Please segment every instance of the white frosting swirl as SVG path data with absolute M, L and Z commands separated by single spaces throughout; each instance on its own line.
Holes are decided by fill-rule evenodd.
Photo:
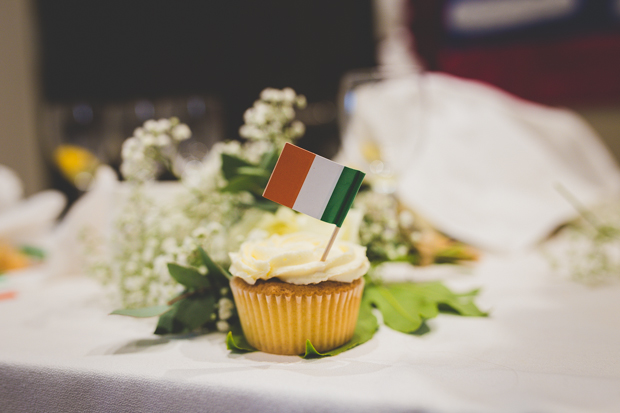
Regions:
M 352 282 L 361 277 L 368 271 L 370 264 L 366 256 L 366 248 L 350 242 L 336 241 L 328 255 L 326 261 L 320 261 L 328 239 L 315 234 L 301 232 L 292 234 L 280 235 L 273 235 L 267 239 L 247 241 L 241 245 L 239 253 L 230 253 L 232 264 L 230 268 L 232 275 L 239 277 L 252 286 L 259 279 L 277 278 L 288 283 L 305 285 L 318 283 L 324 281 Z

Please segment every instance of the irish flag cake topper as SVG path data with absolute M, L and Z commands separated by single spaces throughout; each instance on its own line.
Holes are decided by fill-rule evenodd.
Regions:
M 286 143 L 263 194 L 265 198 L 321 220 L 336 225 L 336 229 L 332 235 L 322 259 L 324 261 L 351 206 L 365 176 L 363 172 L 346 167 L 291 144 Z

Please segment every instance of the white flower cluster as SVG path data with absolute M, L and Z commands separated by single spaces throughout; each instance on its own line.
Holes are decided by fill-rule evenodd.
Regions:
M 132 188 L 132 193 L 117 217 L 114 230 L 108 244 L 114 247 L 109 256 L 101 257 L 92 266 L 93 271 L 105 283 L 117 287 L 123 306 L 134 307 L 163 304 L 178 294 L 181 288 L 169 275 L 167 264 L 172 262 L 187 266 L 197 265 L 192 259 L 199 245 L 204 248 L 214 260 L 224 266 L 228 265 L 228 252 L 236 250 L 266 212 L 248 207 L 252 201 L 251 195 L 245 192 L 235 194 L 218 191 L 225 182 L 221 173 L 221 153 L 228 153 L 247 159 L 259 159 L 271 147 L 252 142 L 242 145 L 237 142 L 217 143 L 207 157 L 202 161 L 185 170 L 181 180 L 180 192 L 166 203 L 156 202 L 146 192 L 149 186 L 142 183 Z
M 124 305 L 134 307 L 163 304 L 178 294 L 183 288 L 170 277 L 167 267 L 168 262 L 195 267 L 206 273 L 196 253 L 199 246 L 205 249 L 213 260 L 225 267 L 230 263 L 228 253 L 237 249 L 268 212 L 251 206 L 256 202 L 251 194 L 244 191 L 234 193 L 219 191 L 228 183 L 221 172 L 221 154 L 226 153 L 256 164 L 268 153 L 303 133 L 303 124 L 294 120 L 296 108 L 305 107 L 305 98 L 288 88 L 283 90 L 265 89 L 261 94 L 261 98 L 245 115 L 247 125 L 261 131 L 260 138 L 241 143 L 235 141 L 216 144 L 201 162 L 193 161 L 184 167 L 178 195 L 165 202 L 155 202 L 149 195 L 147 182 L 154 179 L 162 163 L 172 171 L 179 142 L 191 137 L 191 130 L 175 118 L 146 121 L 123 145 L 121 170 L 125 178 L 139 184 L 132 186 L 132 193 L 117 218 L 115 229 L 107 243 L 113 248 L 92 267 L 102 280 L 117 287 Z M 232 310 L 231 303 L 222 300 L 219 304 L 217 323 L 218 329 L 225 330 Z
M 164 163 L 168 168 L 172 167 L 178 143 L 191 137 L 191 131 L 187 125 L 179 122 L 178 118 L 173 117 L 169 119 L 151 120 L 146 121 L 143 126 L 136 129 L 132 137 L 128 138 L 123 144 L 121 155 L 122 159 L 121 172 L 126 179 L 141 182 L 154 179 L 159 171 L 160 163 Z
M 114 288 L 124 306 L 134 307 L 163 304 L 181 291 L 182 287 L 171 278 L 167 269 L 167 263 L 184 260 L 181 251 L 173 250 L 171 244 L 178 244 L 169 240 L 177 228 L 187 226 L 185 218 L 179 214 L 175 214 L 158 207 L 145 193 L 142 187 L 131 194 L 116 220 L 114 229 L 107 243 L 110 249 L 102 256 L 94 256 L 94 274 L 104 283 Z M 166 225 L 160 225 L 165 219 Z
M 366 245 L 368 258 L 372 261 L 387 261 L 406 260 L 412 248 L 412 243 L 402 233 L 401 226 L 408 226 L 411 216 L 405 213 L 399 213 L 396 199 L 390 195 L 369 191 L 358 193 L 354 206 L 365 212 L 360 228 L 360 240 L 362 245 Z
M 212 215 L 201 216 L 195 215 L 183 203 L 175 202 L 165 205 L 154 203 L 144 192 L 144 188 L 139 187 L 131 195 L 118 217 L 109 244 L 113 247 L 108 256 L 97 257 L 92 264 L 92 271 L 102 282 L 115 288 L 123 305 L 127 307 L 135 307 L 164 304 L 182 291 L 183 287 L 171 278 L 167 267 L 169 263 L 195 267 L 200 272 L 206 275 L 207 271 L 196 253 L 199 246 L 208 251 L 211 257 L 219 263 L 225 263 L 228 259 L 228 233 L 223 225 L 232 226 L 238 214 L 233 208 L 227 213 L 221 208 L 209 211 Z M 191 204 L 195 199 L 189 193 L 179 199 L 188 199 Z M 91 245 L 91 250 L 97 249 L 95 245 Z M 93 239 L 92 244 L 101 241 Z
M 302 109 L 306 107 L 306 98 L 302 95 L 297 95 L 293 89 L 287 88 L 280 90 L 271 88 L 267 88 L 261 92 L 260 99 L 255 102 L 252 108 L 248 109 L 244 114 L 244 118 L 245 124 L 240 128 L 239 133 L 242 137 L 253 140 L 268 140 L 282 146 L 284 142 L 291 141 L 302 136 L 305 131 L 305 127 L 303 123 L 295 119 L 295 108 Z
M 563 275 L 567 275 L 574 280 L 589 285 L 602 285 L 620 281 L 620 201 L 613 200 L 596 206 L 568 225 L 559 233 L 558 240 L 546 246 L 543 251 L 549 260 L 551 265 Z
M 216 323 L 216 328 L 221 332 L 227 332 L 230 328 L 229 324 L 226 320 L 230 319 L 233 315 L 233 311 L 235 308 L 234 302 L 228 298 L 224 297 L 219 300 L 217 304 L 218 312 L 218 319 L 219 319 Z M 220 292 L 223 296 L 227 295 L 228 291 L 227 289 L 222 289 L 225 290 Z

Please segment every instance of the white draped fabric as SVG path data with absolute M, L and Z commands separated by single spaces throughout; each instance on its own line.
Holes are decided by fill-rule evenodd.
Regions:
M 364 146 L 371 142 L 381 149 L 381 157 L 398 175 L 401 181 L 396 192 L 403 201 L 448 235 L 483 248 L 496 251 L 511 251 L 531 246 L 542 240 L 558 226 L 576 215 L 576 211 L 556 189 L 559 183 L 586 205 L 592 205 L 620 192 L 620 171 L 609 153 L 589 126 L 573 112 L 544 106 L 521 100 L 489 85 L 437 73 L 420 76 L 401 77 L 360 87 L 355 91 L 353 114 L 338 160 L 369 171 L 368 163 L 364 158 Z

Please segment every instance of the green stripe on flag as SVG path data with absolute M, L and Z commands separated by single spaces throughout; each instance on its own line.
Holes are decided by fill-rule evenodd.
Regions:
M 338 228 L 341 226 L 359 190 L 365 175 L 363 172 L 346 167 L 344 167 L 326 207 L 321 217 L 322 221 L 335 224 Z

